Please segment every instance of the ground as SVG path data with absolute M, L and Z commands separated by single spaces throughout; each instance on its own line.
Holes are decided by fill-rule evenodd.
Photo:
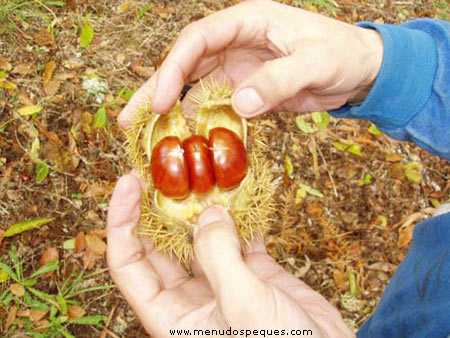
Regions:
M 110 194 L 118 177 L 129 170 L 123 147 L 124 136 L 114 120 L 135 89 L 153 73 L 168 45 L 186 24 L 230 5 L 233 1 L 203 0 L 174 1 L 0 0 L 0 331 L 4 337 L 94 337 L 145 337 L 144 331 L 109 277 L 105 262 L 105 218 Z M 450 198 L 450 168 L 446 162 L 428 154 L 414 145 L 397 142 L 381 134 L 376 127 L 365 122 L 329 119 L 327 114 L 317 114 L 298 119 L 293 114 L 282 113 L 265 118 L 275 178 L 280 182 L 277 200 L 282 206 L 276 214 L 266 240 L 269 253 L 289 270 L 338 306 L 349 325 L 358 328 L 374 309 L 390 276 L 405 256 L 415 224 L 430 214 L 433 209 Z M 440 17 L 448 20 L 450 11 L 447 1 L 414 1 L 292 0 L 285 3 L 328 14 L 348 22 L 364 20 L 393 23 L 417 17 Z

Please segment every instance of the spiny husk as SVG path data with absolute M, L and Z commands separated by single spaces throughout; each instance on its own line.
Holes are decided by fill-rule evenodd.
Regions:
M 176 201 L 168 199 L 154 189 L 150 172 L 150 159 L 152 145 L 168 134 L 179 136 L 183 139 L 188 136 L 190 132 L 186 124 L 175 131 L 171 128 L 175 125 L 180 126 L 180 121 L 174 121 L 181 115 L 181 105 L 177 104 L 169 114 L 163 117 L 163 122 L 169 131 L 157 131 L 155 136 L 154 130 L 160 127 L 156 125 L 160 116 L 151 112 L 149 106 L 141 108 L 132 124 L 126 131 L 126 149 L 132 165 L 139 171 L 145 183 L 145 192 L 142 200 L 141 217 L 141 226 L 139 230 L 139 234 L 152 240 L 157 249 L 166 253 L 174 255 L 184 264 L 189 263 L 193 255 L 192 240 L 192 231 L 195 226 L 196 216 L 207 206 L 213 204 L 222 204 L 231 212 L 242 240 L 248 242 L 258 235 L 262 236 L 268 228 L 274 208 L 273 195 L 275 188 L 272 178 L 270 165 L 265 156 L 268 150 L 260 138 L 262 127 L 257 121 L 247 128 L 246 120 L 242 121 L 242 127 L 240 131 L 231 127 L 243 140 L 247 147 L 249 163 L 247 175 L 240 185 L 232 191 L 222 192 L 215 188 L 211 199 L 192 196 L 182 201 Z M 198 113 L 196 117 L 195 132 L 206 136 L 208 130 L 216 126 L 230 127 L 232 123 L 221 124 L 217 117 L 223 112 L 228 112 L 232 109 L 230 99 L 232 91 L 227 85 L 210 82 L 202 85 L 202 90 L 192 99 L 198 106 Z M 195 208 L 189 209 L 189 217 L 184 212 L 184 208 L 192 199 L 196 199 Z M 181 213 L 176 208 L 181 208 Z

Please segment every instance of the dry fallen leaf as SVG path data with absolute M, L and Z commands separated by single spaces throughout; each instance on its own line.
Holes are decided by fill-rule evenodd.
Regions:
M 22 63 L 24 64 L 19 64 L 14 67 L 12 71 L 13 74 L 18 74 L 24 76 L 29 74 L 32 73 L 34 65 L 29 63 Z
M 10 307 L 7 318 L 6 317 L 5 326 L 5 331 L 8 331 L 9 327 L 12 325 L 16 318 L 17 312 L 17 308 L 14 304 L 14 306 Z
M 41 257 L 39 261 L 40 266 L 43 266 L 51 262 L 56 261 L 57 261 L 59 257 L 57 248 L 55 247 L 50 247 L 46 248 Z
M 97 255 L 102 255 L 105 253 L 106 249 L 106 245 L 104 241 L 99 237 L 95 235 L 86 235 L 85 237 L 86 241 L 86 245 L 89 250 L 93 253 Z
M 340 291 L 345 291 L 347 288 L 347 284 L 348 280 L 347 275 L 346 273 L 337 269 L 336 268 L 333 272 L 333 279 L 336 286 Z
M 103 239 L 106 238 L 107 234 L 106 229 L 104 228 L 96 228 L 89 231 L 89 234 L 98 236 L 99 237 Z
M 6 71 L 10 71 L 12 68 L 12 66 L 10 62 L 4 57 L 0 56 L 0 69 Z
M 155 67 L 147 66 L 143 66 L 139 63 L 141 62 L 135 62 L 130 65 L 131 70 L 136 74 L 144 78 L 150 78 L 155 72 Z
M 38 321 L 34 324 L 36 324 L 35 329 L 37 331 L 45 331 L 47 327 L 48 328 L 50 324 L 48 320 L 40 320 L 42 321 Z
M 10 288 L 11 293 L 18 297 L 23 297 L 25 293 L 25 290 L 23 286 L 17 283 L 13 283 L 10 287 L 9 290 Z
M 84 232 L 79 232 L 75 238 L 75 252 L 78 253 L 79 253 L 85 250 L 86 246 L 86 241 Z
M 1 229 L 0 230 L 0 248 L 4 237 L 4 235 L 5 231 Z
M 35 43 L 41 46 L 46 46 L 53 45 L 54 43 L 54 37 L 52 33 L 46 28 L 43 28 L 33 35 Z
M 405 227 L 401 227 L 399 230 L 399 234 L 398 243 L 399 248 L 404 248 L 408 246 L 411 241 L 413 237 L 413 233 L 415 228 L 415 223 L 412 223 Z
M 30 317 L 30 311 L 31 310 L 28 309 L 24 310 L 18 311 L 16 316 L 19 317 Z
M 109 182 L 97 180 L 98 181 L 87 181 L 85 186 L 81 187 L 85 189 L 81 190 L 86 198 L 103 199 L 107 198 L 111 194 L 113 189 L 113 185 Z M 83 182 L 83 186 L 85 183 L 86 182 Z
M 400 162 L 403 158 L 403 157 L 399 155 L 394 153 L 391 153 L 386 155 L 386 161 L 391 162 Z
M 72 305 L 68 307 L 68 315 L 71 320 L 75 320 L 81 318 L 85 315 L 86 311 L 81 307 L 77 305 Z
M 85 251 L 82 258 L 83 263 L 83 267 L 85 270 L 89 270 L 93 268 L 97 259 L 99 256 L 96 255 L 89 249 Z
M 49 82 L 53 77 L 54 72 L 56 68 L 56 62 L 52 60 L 45 65 L 42 77 L 43 84 L 44 86 L 49 83 Z
M 320 218 L 323 214 L 323 206 L 320 202 L 316 201 L 314 201 L 306 204 L 306 212 L 310 217 L 315 218 Z
M 52 96 L 56 95 L 61 85 L 61 81 L 55 80 L 51 80 L 45 85 L 44 86 L 44 90 L 46 95 L 48 96 Z
M 36 310 L 30 310 L 30 316 L 29 316 L 33 322 L 37 322 L 41 320 L 47 315 L 48 311 Z
M 76 10 L 77 6 L 77 1 L 75 0 L 66 0 L 66 5 L 69 9 L 73 11 L 74 10 Z

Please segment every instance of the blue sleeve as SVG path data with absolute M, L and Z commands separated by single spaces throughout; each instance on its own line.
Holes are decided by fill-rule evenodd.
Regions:
M 407 256 L 398 269 L 386 288 L 383 296 L 374 314 L 362 327 L 356 336 L 360 338 L 450 338 L 450 212 L 427 220 L 417 225 L 415 230 L 412 244 Z
M 366 22 L 358 24 L 363 27 L 377 30 L 382 36 L 384 43 L 384 54 L 382 66 L 373 87 L 363 103 L 358 106 L 347 105 L 333 112 L 333 116 L 371 120 L 382 130 L 393 138 L 414 142 L 431 153 L 450 159 L 450 22 L 427 19 L 419 19 L 400 25 L 382 25 Z

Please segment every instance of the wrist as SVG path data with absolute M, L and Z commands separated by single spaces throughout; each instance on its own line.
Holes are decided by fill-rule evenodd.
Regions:
M 348 103 L 353 105 L 361 103 L 369 93 L 380 71 L 383 59 L 384 46 L 383 45 L 383 40 L 381 36 L 376 30 L 363 28 L 359 28 L 359 39 L 361 42 L 360 64 L 362 65 L 362 72 L 364 75 L 361 82 L 357 87 L 354 95 L 349 99 Z

